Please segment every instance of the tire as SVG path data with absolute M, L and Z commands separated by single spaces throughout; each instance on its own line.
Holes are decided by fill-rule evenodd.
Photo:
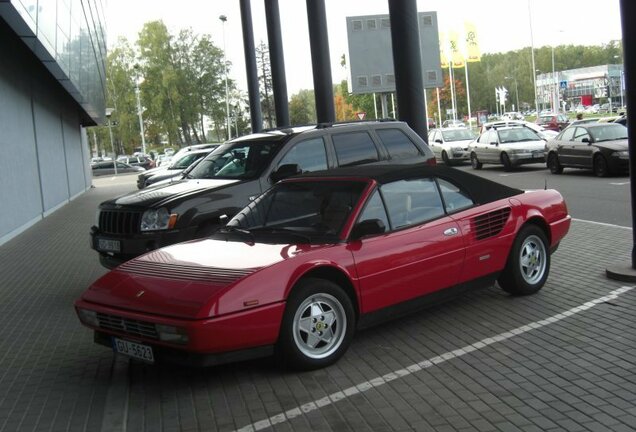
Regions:
M 598 177 L 607 177 L 609 174 L 609 168 L 606 160 L 603 155 L 597 154 L 593 160 L 593 168 L 594 174 Z
M 289 296 L 282 322 L 279 339 L 276 348 L 276 354 L 283 365 L 299 370 L 310 370 L 325 367 L 337 361 L 347 349 L 354 333 L 356 319 L 354 309 L 350 298 L 340 286 L 328 280 L 323 279 L 307 278 L 299 282 Z
M 503 151 L 500 157 L 501 161 L 505 171 L 511 171 L 513 167 L 508 155 L 504 152 Z
M 559 161 L 558 156 L 556 153 L 550 153 L 548 157 L 547 163 L 547 167 L 553 175 L 554 174 L 562 174 L 564 169 L 562 165 L 561 165 Z
M 445 164 L 445 165 L 450 166 L 451 164 L 451 163 L 450 159 L 449 159 L 446 151 L 443 151 L 441 157 L 442 155 L 442 159 Z
M 546 282 L 550 267 L 550 257 L 548 240 L 543 230 L 537 226 L 530 224 L 522 227 L 514 241 L 505 267 L 498 279 L 498 283 L 503 290 L 513 295 L 528 295 L 538 292 Z
M 473 169 L 478 170 L 482 169 L 483 164 L 478 160 L 476 155 L 475 153 L 471 153 L 471 165 Z

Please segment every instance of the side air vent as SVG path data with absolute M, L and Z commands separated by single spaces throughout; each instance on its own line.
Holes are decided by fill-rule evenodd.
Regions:
M 473 219 L 473 227 L 476 239 L 481 240 L 498 235 L 502 230 L 510 214 L 510 208 L 504 208 L 482 215 L 478 216 Z

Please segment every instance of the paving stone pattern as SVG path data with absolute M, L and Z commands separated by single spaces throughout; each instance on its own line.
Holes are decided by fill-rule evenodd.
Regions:
M 300 373 L 280 370 L 270 358 L 204 369 L 186 369 L 173 366 L 152 366 L 120 359 L 114 363 L 110 350 L 93 344 L 91 332 L 81 327 L 72 310 L 72 301 L 95 279 L 104 273 L 88 243 L 88 233 L 98 202 L 124 189 L 108 187 L 93 189 L 0 248 L 0 431 L 228 431 L 239 429 L 383 375 L 510 330 L 546 318 L 605 295 L 624 285 L 604 278 L 605 267 L 627 259 L 631 248 L 631 231 L 575 221 L 570 233 L 553 258 L 550 279 L 540 294 L 513 299 L 495 287 L 472 293 L 437 307 L 358 333 L 346 355 L 336 365 L 322 370 Z M 614 299 L 551 324 L 490 345 L 276 424 L 273 431 L 360 431 L 635 431 L 636 417 L 636 289 Z

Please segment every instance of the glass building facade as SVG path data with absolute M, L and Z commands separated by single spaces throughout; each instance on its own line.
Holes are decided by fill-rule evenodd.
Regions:
M 537 76 L 537 95 L 538 103 L 542 105 L 550 105 L 557 89 L 560 101 L 564 101 L 570 106 L 587 105 L 609 102 L 610 97 L 614 106 L 618 106 L 624 102 L 624 91 L 623 64 L 609 64 L 597 66 L 560 71 L 554 73 L 541 74 Z
M 81 107 L 86 115 L 83 121 L 84 125 L 98 124 L 103 122 L 105 103 L 105 94 L 106 78 L 105 74 L 106 50 L 104 5 L 102 0 L 0 0 L 0 15 Z

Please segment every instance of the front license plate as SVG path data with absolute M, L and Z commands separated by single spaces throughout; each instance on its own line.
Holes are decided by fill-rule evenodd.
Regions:
M 110 252 L 120 252 L 120 241 L 118 240 L 114 240 L 102 238 L 98 238 L 97 241 L 97 249 L 101 251 Z
M 154 356 L 153 351 L 151 346 L 146 345 L 117 338 L 113 337 L 112 340 L 113 348 L 116 353 L 122 354 L 132 358 L 138 359 L 150 363 L 154 363 Z

